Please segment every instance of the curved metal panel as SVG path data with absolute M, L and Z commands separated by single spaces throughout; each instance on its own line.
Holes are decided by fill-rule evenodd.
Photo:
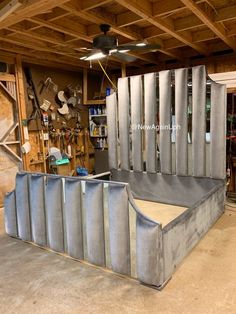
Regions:
M 30 211 L 29 205 L 28 184 L 28 175 L 25 173 L 18 173 L 16 176 L 16 186 L 15 190 L 16 202 L 17 222 L 18 226 L 18 234 L 21 239 L 27 241 L 31 241 L 31 232 Z
M 65 181 L 65 202 L 64 206 L 65 218 L 67 246 L 67 251 L 69 255 L 75 258 L 80 259 L 84 259 L 83 248 L 82 214 L 81 193 L 81 182 L 66 178 Z
M 30 206 L 31 222 L 32 236 L 32 240 L 39 245 L 44 246 L 46 246 L 47 242 L 46 231 L 46 223 L 44 201 L 44 175 L 32 174 L 30 175 L 29 176 L 29 189 L 30 193 L 29 194 Z
M 88 259 L 90 263 L 101 266 L 105 266 L 105 246 L 104 225 L 104 221 L 103 198 L 103 183 L 99 182 L 91 181 L 86 181 L 85 196 L 86 218 L 87 243 Z
M 147 284 L 152 285 L 158 286 L 162 284 L 163 268 L 163 260 L 162 245 L 161 230 L 159 225 L 146 219 L 138 213 L 137 218 L 137 240 L 136 244 L 137 246 L 136 250 L 137 254 L 137 276 L 139 280 Z
M 119 273 L 126 274 L 130 275 L 131 271 L 130 258 L 130 242 L 129 219 L 129 215 L 128 196 L 127 191 L 125 186 L 116 185 L 111 183 L 108 188 L 108 192 L 109 220 L 110 248 L 112 270 Z
M 63 193 L 62 184 L 62 179 L 59 177 L 49 177 L 48 175 L 45 190 L 45 204 L 47 224 L 47 230 L 49 246 L 51 249 L 60 252 L 64 252 L 64 234 L 63 223 L 62 200 Z
M 17 237 L 18 235 L 17 225 L 16 208 L 15 191 L 11 191 L 13 192 L 8 193 L 5 195 L 4 204 L 4 211 L 5 229 L 7 234 L 14 237 Z

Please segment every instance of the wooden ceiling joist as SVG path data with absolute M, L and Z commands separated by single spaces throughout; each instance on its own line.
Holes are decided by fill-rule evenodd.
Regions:
M 86 40 L 84 41 L 92 42 L 92 40 L 86 33 L 86 27 L 82 25 L 81 26 L 81 27 L 76 29 L 76 30 L 71 27 L 65 26 L 61 24 L 53 22 L 43 20 L 35 17 L 36 18 L 28 18 L 28 20 L 40 25 L 59 32 L 76 37 L 76 38 Z
M 181 11 L 184 9 L 184 5 L 178 0 L 179 1 L 172 1 L 160 0 L 158 1 L 153 3 L 153 15 L 156 16 L 163 16 L 173 14 L 177 12 Z
M 81 8 L 83 11 L 87 11 L 103 5 L 108 4 L 113 1 L 111 0 L 83 0 L 79 1 L 81 2 Z
M 236 51 L 236 41 L 233 39 L 227 37 L 226 32 L 222 25 L 219 24 L 215 22 L 214 21 L 209 15 L 210 14 L 206 12 L 201 8 L 192 0 L 181 0 L 181 2 L 197 16 L 203 23 L 207 26 L 224 42 L 231 48 L 235 51 Z
M 136 14 L 142 17 L 150 23 L 164 31 L 185 44 L 191 47 L 200 53 L 204 54 L 208 54 L 207 49 L 203 44 L 196 44 L 192 42 L 191 34 L 186 32 L 185 34 L 181 34 L 177 32 L 174 28 L 173 22 L 170 20 L 164 20 L 158 17 L 154 17 L 151 2 L 148 0 L 117 0 L 115 1 L 130 10 Z
M 0 3 L 0 22 L 4 20 L 13 12 L 22 5 L 21 1 L 17 0 L 4 0 L 4 1 Z
M 236 18 L 236 5 L 232 5 L 230 6 L 221 8 L 220 10 L 217 10 L 217 15 L 216 13 L 214 21 L 217 22 L 222 22 L 231 20 L 235 20 Z
M 53 44 L 57 45 L 66 46 L 69 48 L 70 48 L 68 44 L 67 45 L 63 39 L 63 35 L 59 36 L 57 35 L 59 34 L 51 33 L 52 36 L 48 36 L 50 35 L 49 31 L 47 35 L 41 34 L 35 31 L 28 31 L 21 28 L 15 26 L 12 26 L 7 29 L 13 32 L 5 37 L 10 37 L 14 36 L 15 33 L 21 34 L 30 38 L 40 40 Z
M 130 11 L 127 11 L 123 13 L 117 15 L 116 18 L 117 27 L 122 27 L 129 26 L 136 23 L 140 21 L 143 21 L 143 18 Z
M 71 3 L 72 2 L 63 5 L 60 5 L 60 7 L 76 16 L 80 17 L 89 21 L 92 23 L 100 24 L 104 24 L 105 23 L 111 25 L 112 29 L 115 33 L 119 34 L 131 40 L 135 40 L 140 39 L 142 38 L 141 34 L 138 33 L 134 31 L 129 28 L 119 28 L 115 23 L 116 19 L 115 16 L 110 13 L 106 13 L 106 11 L 99 8 L 93 9 L 94 10 L 89 12 L 81 10 L 81 4 L 77 2 Z
M 88 67 L 89 63 L 79 59 L 85 52 L 85 48 L 90 48 L 94 37 L 101 33 L 99 25 L 105 23 L 111 25 L 111 35 L 117 36 L 120 44 L 132 44 L 142 41 L 160 45 L 160 49 L 155 52 L 150 51 L 128 52 L 138 58 L 134 65 L 138 67 L 150 66 L 154 64 L 165 66 L 165 62 L 171 59 L 179 59 L 182 63 L 184 58 L 190 58 L 194 56 L 210 54 L 215 51 L 233 49 L 236 53 L 236 41 L 234 37 L 236 33 L 236 2 L 224 0 L 169 0 L 79 0 L 2 0 L 0 4 L 0 50 L 5 52 L 8 46 L 11 54 L 14 46 L 20 55 L 21 51 L 25 58 L 35 57 L 39 63 L 39 55 L 44 62 L 51 62 L 55 57 L 58 61 L 72 66 L 74 63 Z M 1 8 L 5 8 L 9 4 L 22 3 L 14 12 L 9 10 L 1 22 Z M 109 66 L 116 69 L 120 62 L 113 56 L 109 56 Z
M 24 6 L 24 4 L 13 14 L 3 21 L 0 22 L 0 29 L 8 27 L 19 22 L 20 22 L 28 17 L 31 17 L 36 15 L 40 13 L 41 12 L 50 10 L 61 4 L 68 2 L 68 0 L 52 0 L 48 1 L 44 0 L 36 0 L 38 1 L 32 0 L 28 0 Z

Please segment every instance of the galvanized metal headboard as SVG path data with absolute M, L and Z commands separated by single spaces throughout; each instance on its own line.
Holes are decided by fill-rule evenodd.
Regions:
M 220 179 L 225 179 L 225 144 L 226 122 L 226 87 L 210 80 L 207 76 L 204 65 L 196 67 L 161 71 L 161 72 L 123 78 L 118 79 L 118 95 L 114 94 L 107 97 L 109 163 L 110 169 L 132 170 L 151 173 L 174 174 L 184 176 L 189 175 L 197 177 L 210 177 Z M 209 133 L 209 144 L 206 138 L 206 126 L 208 122 Z M 207 123 L 206 111 L 208 98 L 209 118 Z M 175 118 L 176 134 L 172 132 L 173 122 Z M 171 140 L 174 134 L 176 139 Z M 156 122 L 159 116 L 159 123 Z

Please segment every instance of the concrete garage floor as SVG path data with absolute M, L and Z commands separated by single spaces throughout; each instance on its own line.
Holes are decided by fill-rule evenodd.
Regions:
M 84 313 L 120 313 L 151 313 L 184 313 L 199 314 L 236 313 L 236 212 L 227 211 L 214 226 L 180 266 L 167 286 L 160 292 L 144 286 L 133 280 L 128 280 L 108 272 L 75 261 L 9 237 L 4 234 L 3 225 L 3 209 L 0 210 L 0 313 L 28 314 L 47 313 Z

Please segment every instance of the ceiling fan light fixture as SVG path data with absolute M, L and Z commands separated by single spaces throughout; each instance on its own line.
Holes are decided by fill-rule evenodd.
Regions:
M 109 54 L 115 53 L 119 50 L 115 49 L 111 49 L 109 52 Z
M 129 49 L 122 49 L 118 51 L 121 53 L 126 53 L 130 51 Z
M 84 60 L 89 61 L 102 59 L 103 58 L 107 56 L 102 52 L 98 52 L 94 54 L 92 54 L 84 59 Z
M 144 42 L 139 42 L 141 43 L 137 43 L 136 46 L 141 47 L 148 45 Z

